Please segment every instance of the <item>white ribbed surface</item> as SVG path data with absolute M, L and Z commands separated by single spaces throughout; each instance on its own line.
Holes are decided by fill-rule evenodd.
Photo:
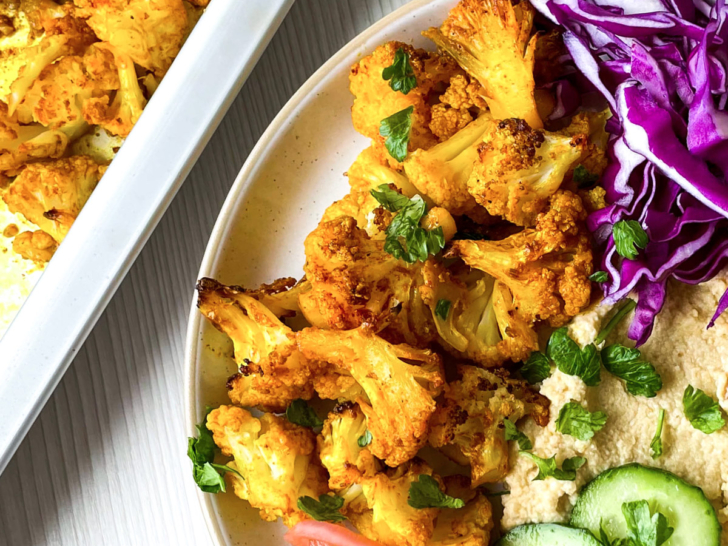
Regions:
M 176 199 L 15 456 L 0 480 L 0 545 L 205 545 L 210 543 L 193 491 L 183 424 L 183 341 L 196 273 L 217 213 L 243 161 L 269 122 L 309 75 L 351 38 L 407 0 L 298 0 Z

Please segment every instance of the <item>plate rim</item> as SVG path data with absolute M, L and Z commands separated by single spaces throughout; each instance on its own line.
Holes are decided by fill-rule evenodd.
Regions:
M 405 17 L 416 10 L 439 0 L 411 0 L 382 18 L 357 35 L 341 48 L 313 73 L 299 89 L 291 97 L 270 123 L 249 154 L 237 175 L 227 195 L 210 234 L 196 279 L 207 276 L 217 256 L 218 250 L 224 242 L 224 235 L 232 219 L 233 212 L 249 186 L 250 176 L 259 165 L 269 145 L 283 133 L 293 113 L 334 67 L 339 65 L 349 56 L 357 51 L 363 44 L 395 21 Z M 185 431 L 190 436 L 195 436 L 199 413 L 197 405 L 197 356 L 200 340 L 199 332 L 202 316 L 197 309 L 197 299 L 193 292 L 184 347 L 184 384 L 185 402 L 184 407 Z M 206 526 L 215 546 L 223 546 L 227 544 L 215 513 L 211 494 L 207 494 L 194 487 Z

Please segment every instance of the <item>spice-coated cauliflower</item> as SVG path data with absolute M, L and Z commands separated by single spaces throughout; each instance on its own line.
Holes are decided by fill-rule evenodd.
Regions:
M 105 171 L 105 167 L 98 164 L 87 156 L 73 156 L 68 158 L 30 164 L 17 177 L 3 195 L 3 199 L 11 212 L 20 213 L 29 221 L 48 233 L 59 243 L 63 240 Z
M 511 292 L 514 305 L 519 315 L 528 321 L 548 320 L 551 325 L 557 327 L 563 325 L 587 306 L 590 300 L 591 284 L 588 278 L 593 273 L 593 260 L 590 235 L 585 225 L 586 211 L 579 196 L 567 191 L 559 191 L 551 198 L 549 209 L 537 217 L 535 226 L 499 241 L 480 241 L 466 240 L 454 241 L 449 252 L 450 257 L 460 256 L 468 265 L 496 278 Z
M 525 381 L 510 379 L 506 370 L 486 370 L 472 366 L 460 365 L 457 370 L 461 378 L 448 384 L 444 394 L 444 402 L 438 408 L 432 419 L 429 440 L 431 446 L 442 449 L 445 454 L 460 464 L 471 467 L 472 487 L 503 480 L 508 471 L 509 454 L 503 419 L 507 418 L 514 422 L 529 414 L 541 426 L 547 425 L 549 418 L 549 401 L 528 385 Z
M 295 399 L 310 399 L 313 394 L 312 380 L 316 367 L 298 351 L 294 334 L 290 328 L 281 322 L 275 314 L 256 298 L 240 287 L 226 286 L 212 279 L 204 278 L 198 282 L 198 308 L 216 328 L 228 335 L 234 343 L 234 358 L 240 371 L 228 380 L 229 396 L 234 403 L 251 407 L 259 406 L 272 411 L 283 411 Z
M 363 391 L 353 401 L 358 403 L 366 418 L 367 427 L 372 436 L 371 453 L 393 467 L 410 460 L 426 442 L 430 417 L 435 410 L 435 400 L 445 382 L 440 357 L 428 350 L 418 350 L 405 345 L 393 345 L 375 335 L 365 328 L 346 331 L 331 331 L 307 328 L 297 333 L 298 344 L 303 355 L 312 360 L 325 361 L 354 378 Z
M 543 127 L 534 96 L 535 85 L 533 73 L 537 37 L 531 35 L 533 25 L 534 11 L 527 0 L 522 0 L 515 4 L 509 0 L 461 0 L 439 29 L 431 28 L 423 34 L 431 39 L 443 50 L 453 57 L 470 75 L 478 80 L 483 87 L 486 100 L 495 119 L 517 118 L 526 120 L 533 127 Z
M 460 499 L 466 502 L 464 508 L 441 510 L 437 518 L 433 534 L 427 546 L 488 546 L 492 529 L 494 525 L 491 505 L 487 498 L 476 489 L 471 488 L 470 480 L 464 476 L 458 475 L 443 477 L 446 495 Z
M 227 465 L 242 474 L 242 479 L 232 472 L 227 474 L 232 481 L 235 494 L 260 510 L 261 519 L 274 522 L 279 516 L 289 527 L 309 517 L 296 506 L 300 496 L 318 497 L 327 492 L 326 474 L 317 457 L 315 435 L 311 430 L 291 423 L 284 418 L 268 413 L 256 418 L 242 408 L 222 405 L 208 414 L 206 426 L 213 434 L 214 441 L 224 454 L 235 459 Z

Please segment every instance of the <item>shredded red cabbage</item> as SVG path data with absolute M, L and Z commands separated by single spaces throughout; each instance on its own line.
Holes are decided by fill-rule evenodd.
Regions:
M 591 215 L 588 223 L 602 252 L 602 267 L 610 276 L 603 285 L 606 303 L 612 304 L 636 292 L 639 302 L 627 335 L 641 345 L 650 337 L 656 317 L 664 305 L 667 280 L 673 278 L 683 283 L 698 284 L 711 279 L 728 264 L 728 109 L 728 8 L 725 0 L 717 0 L 713 6 L 704 0 L 533 0 L 533 4 L 547 17 L 564 28 L 564 42 L 577 68 L 605 98 L 614 115 L 606 127 L 611 134 L 608 153 L 610 163 L 602 178 L 609 206 Z M 612 233 L 613 224 L 621 220 L 638 220 L 649 237 L 649 243 L 634 261 L 618 256 Z M 728 306 L 728 295 L 726 291 L 708 328 Z

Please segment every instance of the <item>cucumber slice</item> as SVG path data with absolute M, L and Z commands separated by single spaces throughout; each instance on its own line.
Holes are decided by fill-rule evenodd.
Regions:
M 599 546 L 602 544 L 590 533 L 582 529 L 577 529 L 557 524 L 527 524 L 512 529 L 497 542 L 495 546 Z
M 636 464 L 631 464 L 605 471 L 583 488 L 573 510 L 570 522 L 572 526 L 586 529 L 598 534 L 601 521 L 610 539 L 627 537 L 627 526 L 622 511 L 622 503 L 647 499 L 653 511 L 658 511 L 666 517 L 670 526 L 674 528 L 674 534 L 663 546 L 720 546 L 721 529 L 715 510 L 700 488 L 688 484 L 673 474 L 665 471 Z

